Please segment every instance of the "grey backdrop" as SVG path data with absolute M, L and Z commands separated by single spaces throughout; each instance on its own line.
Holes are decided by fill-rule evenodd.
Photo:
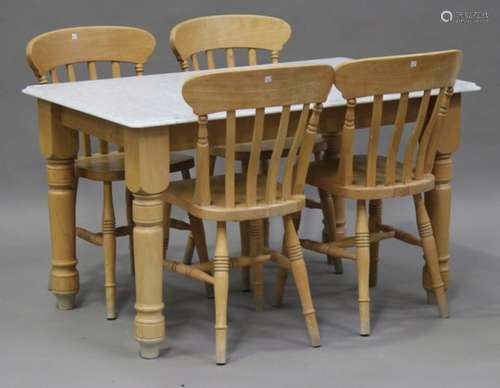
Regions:
M 4 387 L 51 386 L 79 387 L 108 385 L 185 387 L 212 386 L 359 386 L 367 384 L 374 386 L 498 386 L 500 354 L 500 281 L 498 244 L 500 141 L 498 118 L 500 7 L 498 1 L 318 1 L 308 0 L 268 1 L 62 0 L 2 0 L 0 7 L 0 112 L 1 124 L 0 161 L 0 307 L 0 385 Z M 347 264 L 344 276 L 334 276 L 319 255 L 307 254 L 324 347 L 314 350 L 308 348 L 293 285 L 288 286 L 286 307 L 277 311 L 268 307 L 264 313 L 254 313 L 249 295 L 238 293 L 235 279 L 230 305 L 229 365 L 219 369 L 213 365 L 212 309 L 198 284 L 171 275 L 167 276 L 167 345 L 159 360 L 146 362 L 137 357 L 131 330 L 133 314 L 133 283 L 127 271 L 127 243 L 119 242 L 119 319 L 110 323 L 104 319 L 100 250 L 78 241 L 82 289 L 76 311 L 56 312 L 53 297 L 45 290 L 50 252 L 46 204 L 46 184 L 44 163 L 38 151 L 35 101 L 20 92 L 23 87 L 35 81 L 25 61 L 25 46 L 30 38 L 45 31 L 70 26 L 112 24 L 138 26 L 150 31 L 157 37 L 157 48 L 146 68 L 146 73 L 169 72 L 179 69 L 168 45 L 169 28 L 186 18 L 223 13 L 251 13 L 278 16 L 290 22 L 294 32 L 282 55 L 283 61 L 333 56 L 358 57 L 457 48 L 466 53 L 460 78 L 477 82 L 484 90 L 463 97 L 462 145 L 454 160 L 454 187 L 451 253 L 452 285 L 449 293 L 452 319 L 439 321 L 433 308 L 425 305 L 419 279 L 422 262 L 419 251 L 392 241 L 382 244 L 381 283 L 373 293 L 373 335 L 369 338 L 358 338 L 354 266 Z M 100 215 L 100 192 L 96 184 L 81 184 L 78 201 L 78 222 L 97 228 Z M 413 211 L 408 200 L 393 200 L 385 206 L 385 219 L 413 229 Z M 468 24 L 442 23 L 439 14 L 443 11 L 488 11 L 489 22 Z M 305 215 L 303 234 L 318 237 L 321 219 L 314 214 Z M 117 186 L 115 199 L 118 220 L 123 220 L 123 189 Z M 173 254 L 181 252 L 185 236 L 175 233 Z M 272 269 L 265 279 L 272 285 Z M 236 249 L 239 241 L 232 239 L 232 249 Z

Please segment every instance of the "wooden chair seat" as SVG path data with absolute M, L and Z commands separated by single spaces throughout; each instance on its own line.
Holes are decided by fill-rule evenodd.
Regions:
M 252 144 L 251 142 L 246 142 L 244 143 L 239 143 L 235 145 L 235 160 L 246 161 L 248 160 L 251 152 Z M 272 139 L 262 141 L 261 146 L 260 160 L 267 160 L 271 159 L 272 153 L 275 147 L 275 141 Z M 316 136 L 313 152 L 315 153 L 324 151 L 326 148 L 326 143 L 322 139 L 321 135 Z M 225 158 L 225 146 L 216 146 L 211 148 L 210 154 L 213 156 Z M 293 142 L 293 137 L 288 137 L 285 142 L 283 153 L 283 157 L 287 156 Z
M 367 155 L 355 155 L 353 159 L 353 179 L 351 185 L 343 185 L 337 180 L 339 166 L 338 159 L 332 160 L 324 160 L 316 161 L 311 163 L 307 178 L 307 183 L 338 196 L 356 199 L 379 199 L 406 196 L 422 193 L 431 190 L 434 186 L 434 175 L 429 173 L 424 175 L 419 179 L 414 179 L 407 183 L 402 183 L 403 169 L 403 163 L 396 162 L 396 183 L 389 185 L 384 185 L 387 160 L 385 156 L 378 156 L 376 164 L 376 186 L 365 187 L 367 167 Z
M 120 151 L 107 154 L 95 154 L 91 156 L 78 159 L 75 163 L 76 176 L 96 181 L 119 181 L 125 179 L 124 162 L 124 155 Z M 170 161 L 170 171 L 173 172 L 188 170 L 194 167 L 194 159 L 189 155 L 178 153 L 172 153 Z
M 194 198 L 196 179 L 193 179 L 171 182 L 163 197 L 166 202 L 184 209 L 195 217 L 209 220 L 224 221 L 231 221 L 254 220 L 294 213 L 300 211 L 305 205 L 305 196 L 302 194 L 296 194 L 284 201 L 277 198 L 276 202 L 272 204 L 266 203 L 265 198 L 266 180 L 266 176 L 259 175 L 257 179 L 257 202 L 255 206 L 246 206 L 246 176 L 239 174 L 235 174 L 235 206 L 229 209 L 225 204 L 225 175 L 214 176 L 210 178 L 211 196 L 211 205 L 207 206 L 198 205 Z M 279 183 L 276 191 L 281 192 L 281 186 Z

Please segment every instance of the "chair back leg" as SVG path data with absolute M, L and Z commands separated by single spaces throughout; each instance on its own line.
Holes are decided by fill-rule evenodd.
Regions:
M 370 234 L 378 232 L 380 228 L 380 224 L 382 223 L 382 200 L 371 200 L 369 203 L 369 230 Z M 370 244 L 370 276 L 369 287 L 376 287 L 378 279 L 378 271 L 379 249 L 379 241 Z

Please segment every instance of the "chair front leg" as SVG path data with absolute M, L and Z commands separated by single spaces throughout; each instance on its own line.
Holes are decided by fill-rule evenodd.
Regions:
M 190 214 L 189 216 L 189 220 L 193 237 L 194 244 L 196 248 L 198 255 L 200 263 L 204 263 L 209 261 L 205 232 L 203 222 L 202 220 Z M 206 292 L 207 298 L 213 298 L 214 294 L 213 286 L 205 282 Z
M 370 335 L 370 304 L 369 285 L 370 263 L 370 239 L 366 203 L 364 200 L 357 200 L 356 232 L 355 238 L 356 250 L 357 275 L 358 285 L 358 297 L 360 324 L 360 336 L 366 336 Z
M 264 245 L 264 227 L 263 220 L 253 220 L 248 222 L 249 226 L 250 244 L 250 256 L 255 257 L 262 253 Z M 263 263 L 256 263 L 251 266 L 253 277 L 253 294 L 256 308 L 258 311 L 262 311 L 264 307 L 264 295 L 263 272 Z
M 416 213 L 418 228 L 422 243 L 422 247 L 424 251 L 424 256 L 426 260 L 426 265 L 430 276 L 432 288 L 434 292 L 441 317 L 445 318 L 449 317 L 448 305 L 445 290 L 445 285 L 442 279 L 439 264 L 439 257 L 431 223 L 421 194 L 419 194 L 414 196 L 414 201 Z
M 283 218 L 285 231 L 285 244 L 290 264 L 291 270 L 299 296 L 311 345 L 312 347 L 320 347 L 320 336 L 314 307 L 310 291 L 309 281 L 306 266 L 304 260 L 302 248 L 299 241 L 296 230 L 293 217 L 292 215 L 288 215 Z
M 116 293 L 116 247 L 115 224 L 115 218 L 113 206 L 112 187 L 112 182 L 103 182 L 103 202 L 102 225 L 102 242 L 104 261 L 104 269 L 105 281 L 104 285 L 105 289 L 106 303 L 107 319 L 110 320 L 116 319 L 116 309 L 115 305 Z
M 228 248 L 226 226 L 226 222 L 217 222 L 216 242 L 214 260 L 214 270 L 215 324 L 216 350 L 216 364 L 221 365 L 226 364 L 227 330 L 227 313 L 229 282 L 229 268 L 230 262 L 228 252 Z

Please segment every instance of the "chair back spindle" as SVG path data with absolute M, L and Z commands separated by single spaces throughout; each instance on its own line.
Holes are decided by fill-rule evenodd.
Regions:
M 219 112 L 226 112 L 225 129 L 225 162 L 224 207 L 231 208 L 242 206 L 271 205 L 289 199 L 295 195 L 303 193 L 304 184 L 317 130 L 322 103 L 328 96 L 334 77 L 334 71 L 332 67 L 325 65 L 263 67 L 255 70 L 243 69 L 226 70 L 194 77 L 186 81 L 183 87 L 183 97 L 199 117 L 196 166 L 195 201 L 198 205 L 207 206 L 211 205 L 211 194 L 209 164 L 209 130 L 207 126 L 207 115 Z M 244 109 L 255 110 L 250 157 L 247 169 L 243 174 L 244 184 L 244 194 L 241 198 L 236 195 L 235 146 L 237 139 L 237 112 Z M 266 111 L 270 107 L 281 107 L 279 125 L 275 133 L 265 133 L 276 143 L 269 165 L 267 176 L 259 176 L 259 164 Z M 292 145 L 286 157 L 283 178 L 280 178 L 279 169 L 286 138 L 293 136 Z M 291 107 L 298 105 L 302 108 L 296 129 L 289 127 Z M 265 188 L 264 192 L 259 195 L 257 182 L 262 182 Z
M 453 92 L 453 88 L 462 60 L 462 53 L 457 50 L 439 52 L 364 59 L 352 61 L 340 65 L 336 72 L 336 85 L 348 102 L 342 132 L 342 144 L 337 178 L 340 184 L 370 187 L 400 183 L 406 184 L 419 179 L 431 172 L 440 136 L 445 136 L 444 122 Z M 373 98 L 371 122 L 369 130 L 368 143 L 365 164 L 365 182 L 354 181 L 353 174 L 356 99 L 369 96 Z M 384 105 L 383 100 L 384 95 L 395 93 L 400 94 L 391 138 L 385 156 L 380 153 L 380 137 Z M 421 93 L 420 103 L 415 123 L 406 142 L 401 144 L 404 125 L 408 109 L 409 93 Z M 432 94 L 435 89 L 439 90 L 433 107 L 431 106 Z M 400 151 L 403 156 L 401 161 L 397 161 Z M 378 166 L 382 159 L 386 166 Z

